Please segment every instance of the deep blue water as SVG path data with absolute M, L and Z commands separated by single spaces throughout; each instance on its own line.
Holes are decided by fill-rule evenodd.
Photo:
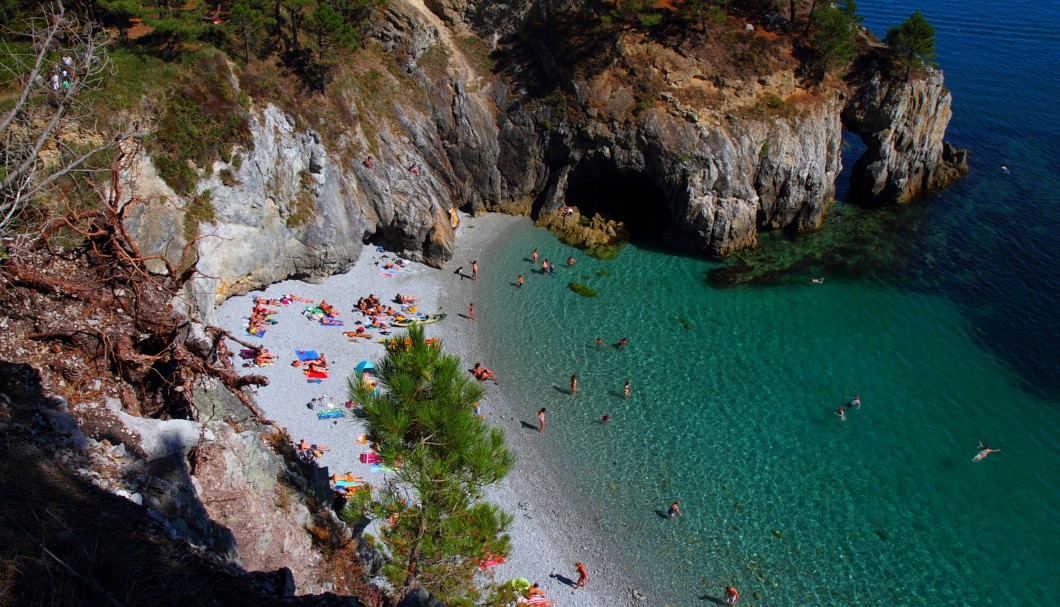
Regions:
M 732 582 L 750 605 L 1052 605 L 1060 594 L 1060 346 L 1058 199 L 1060 30 L 1057 5 L 940 1 L 921 6 L 901 0 L 861 3 L 867 25 L 880 35 L 919 7 L 937 30 L 938 59 L 955 100 L 949 139 L 972 150 L 970 176 L 943 192 L 900 210 L 862 211 L 840 202 L 823 232 L 797 243 L 768 237 L 765 249 L 778 257 L 807 244 L 824 258 L 841 249 L 849 264 L 824 264 L 765 287 L 717 288 L 706 277 L 720 264 L 627 246 L 615 261 L 590 260 L 528 224 L 512 231 L 490 259 L 490 274 L 503 276 L 479 305 L 479 321 L 490 333 L 488 360 L 530 422 L 541 405 L 550 409 L 549 429 L 541 439 L 572 474 L 570 485 L 613 535 L 625 559 L 656 581 L 651 605 L 700 605 Z M 526 258 L 534 247 L 559 265 L 555 279 L 535 274 Z M 832 412 L 856 393 L 864 403 L 843 421 Z M 582 298 L 565 287 L 572 279 L 598 289 L 597 298 Z M 686 514 L 673 522 L 658 515 L 679 498 Z M 973 464 L 979 440 L 1003 451 Z M 595 348 L 596 336 L 610 343 L 629 336 L 627 349 Z M 566 394 L 571 373 L 579 375 L 578 396 Z M 846 251 L 853 233 L 865 257 Z M 509 286 L 519 273 L 528 279 L 523 290 Z M 572 253 L 580 260 L 572 270 L 561 263 Z M 820 271 L 828 278 L 822 286 L 808 283 Z M 632 398 L 622 398 L 622 384 L 632 381 Z M 614 417 L 605 427 L 596 420 L 606 412 Z

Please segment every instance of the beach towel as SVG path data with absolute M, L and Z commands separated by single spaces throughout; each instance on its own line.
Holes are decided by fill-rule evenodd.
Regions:
M 544 597 L 540 596 L 536 596 L 529 598 L 519 597 L 516 602 L 520 605 L 527 605 L 533 607 L 554 607 L 555 602 Z
M 377 464 L 369 464 L 369 471 L 374 473 L 377 472 L 393 473 L 395 472 L 394 468 L 380 464 L 376 463 Z
M 318 370 L 306 370 L 304 372 L 307 378 L 316 379 L 324 379 L 329 377 L 329 372 L 325 370 L 324 371 Z
M 312 350 L 296 350 L 295 353 L 299 361 L 314 360 L 318 360 L 320 357 L 319 352 Z
M 254 359 L 256 355 L 256 351 L 249 349 L 241 349 L 239 353 L 240 358 L 246 360 Z
M 361 485 L 365 482 L 362 480 L 351 481 L 343 480 L 336 480 L 333 485 L 336 488 Z
M 359 455 L 361 463 L 375 464 L 381 461 L 377 453 L 363 453 Z
M 318 419 L 332 419 L 339 418 L 343 417 L 343 412 L 339 409 L 334 409 L 332 410 L 322 411 L 317 413 Z
M 262 338 L 265 336 L 267 331 L 263 329 L 252 329 L 248 328 L 246 332 L 248 336 L 252 336 Z
M 507 562 L 504 556 L 500 556 L 496 557 L 493 557 L 489 559 L 478 563 L 480 570 L 484 570 Z

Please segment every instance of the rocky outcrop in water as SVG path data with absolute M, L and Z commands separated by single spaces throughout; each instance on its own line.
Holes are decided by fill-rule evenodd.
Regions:
M 942 72 L 926 67 L 923 74 L 908 80 L 885 77 L 883 69 L 875 62 L 866 60 L 864 65 L 850 76 L 851 95 L 843 112 L 844 125 L 861 136 L 868 149 L 856 163 L 851 176 L 851 196 L 856 199 L 878 204 L 904 203 L 928 191 L 944 187 L 968 171 L 967 152 L 943 141 L 952 113 L 952 94 L 944 87 Z

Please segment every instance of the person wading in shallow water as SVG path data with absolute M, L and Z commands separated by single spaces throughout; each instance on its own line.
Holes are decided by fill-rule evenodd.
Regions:
M 571 392 L 572 396 L 577 394 L 577 375 L 572 375 L 570 380 Z
M 538 413 L 537 417 L 539 422 L 539 433 L 543 433 L 545 426 L 545 416 L 546 410 L 545 408 L 541 408 Z

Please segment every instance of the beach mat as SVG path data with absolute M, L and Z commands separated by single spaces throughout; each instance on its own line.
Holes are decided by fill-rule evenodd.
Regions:
M 332 410 L 324 411 L 317 413 L 318 419 L 334 419 L 343 417 L 342 411 L 338 409 Z
M 296 350 L 295 353 L 299 361 L 316 360 L 320 358 L 320 356 L 318 352 L 314 350 Z
M 307 378 L 316 379 L 324 379 L 329 378 L 329 372 L 327 371 L 309 370 L 304 371 Z

